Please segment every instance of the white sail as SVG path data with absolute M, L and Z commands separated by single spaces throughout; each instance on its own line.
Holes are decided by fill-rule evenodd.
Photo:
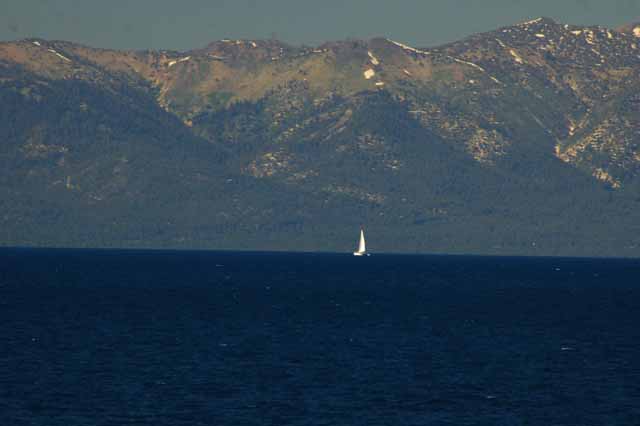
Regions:
M 364 233 L 363 229 L 361 229 L 360 236 L 359 244 L 358 245 L 358 249 L 354 254 L 354 255 L 359 256 L 365 255 L 366 253 L 366 245 L 365 240 Z

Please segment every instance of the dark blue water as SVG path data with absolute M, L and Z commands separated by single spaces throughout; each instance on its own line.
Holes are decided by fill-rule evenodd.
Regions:
M 640 261 L 412 256 L 374 256 L 362 259 L 347 255 L 206 253 L 202 252 L 45 251 L 0 249 L 0 425 L 631 425 L 640 425 Z

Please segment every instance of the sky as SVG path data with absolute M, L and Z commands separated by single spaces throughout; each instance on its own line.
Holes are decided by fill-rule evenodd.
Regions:
M 225 38 L 240 39 L 256 39 L 277 38 L 295 45 L 316 45 L 326 41 L 350 38 L 365 39 L 381 35 L 422 48 L 457 40 L 474 33 L 490 30 L 541 16 L 550 17 L 561 23 L 584 25 L 599 25 L 614 28 L 640 19 L 640 0 L 350 0 L 78 0 L 0 0 L 0 41 L 33 37 L 72 41 L 96 47 L 124 49 L 162 49 L 185 50 L 201 47 L 212 41 Z

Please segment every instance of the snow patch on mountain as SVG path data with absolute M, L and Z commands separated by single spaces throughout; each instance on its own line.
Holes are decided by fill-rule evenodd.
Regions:
M 520 23 L 518 26 L 526 26 L 540 22 L 544 19 L 542 18 L 539 18 L 535 19 Z
M 470 66 L 488 75 L 488 77 L 492 79 L 495 82 L 499 84 L 503 84 L 498 79 L 493 76 L 489 75 L 484 68 L 474 63 L 450 56 L 448 56 L 448 57 L 456 62 L 469 66 Z
M 375 65 L 379 65 L 380 63 L 380 61 L 371 53 L 373 52 L 368 51 L 368 55 L 372 64 Z
M 176 60 L 173 60 L 168 63 L 168 67 L 171 67 L 181 62 L 185 62 L 191 59 L 191 56 L 187 56 Z
M 365 71 L 364 74 L 365 79 L 369 80 L 370 79 L 375 76 L 375 71 L 373 69 L 369 69 Z
M 242 45 L 246 42 L 243 40 L 236 40 L 226 39 L 227 38 L 220 40 L 220 42 L 237 45 Z
M 49 52 L 54 54 L 65 61 L 70 62 L 71 62 L 71 60 L 58 52 L 56 50 L 49 48 L 51 49 L 47 49 Z
M 454 61 L 473 67 L 481 71 L 482 72 L 486 72 L 485 69 L 478 65 L 474 63 L 466 61 L 453 57 L 451 57 Z
M 71 62 L 71 59 L 68 58 L 57 52 L 54 53 L 60 58 L 64 60 L 64 61 Z
M 522 58 L 514 49 L 510 49 L 510 51 L 509 51 L 511 55 L 517 63 L 521 64 L 525 63 L 524 62 Z
M 405 50 L 420 54 L 426 55 L 430 55 L 430 52 L 425 51 L 414 48 L 401 43 L 390 39 L 385 39 L 389 42 Z
M 589 30 L 585 30 L 585 39 L 588 44 L 594 45 L 594 35 L 593 31 Z

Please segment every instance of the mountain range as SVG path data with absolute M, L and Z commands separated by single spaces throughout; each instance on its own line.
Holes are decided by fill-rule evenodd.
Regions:
M 0 244 L 7 246 L 123 247 L 331 251 L 353 251 L 361 224 L 365 226 L 372 251 L 396 252 L 590 256 L 639 256 L 640 248 L 640 24 L 631 24 L 615 30 L 601 27 L 565 25 L 543 17 L 437 47 L 417 48 L 388 38 L 336 41 L 312 47 L 289 45 L 276 40 L 221 40 L 191 51 L 119 51 L 35 38 L 0 43 Z

